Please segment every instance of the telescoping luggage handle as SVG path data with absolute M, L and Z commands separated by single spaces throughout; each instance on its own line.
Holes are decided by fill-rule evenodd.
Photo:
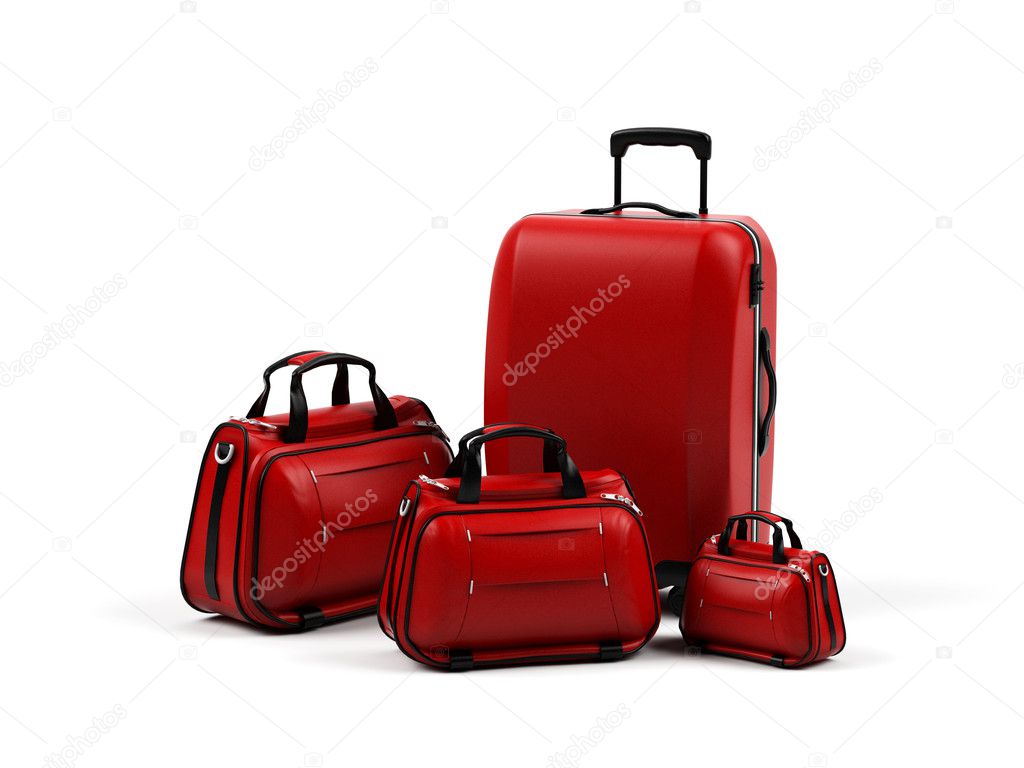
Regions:
M 367 369 L 369 376 L 369 385 L 376 412 L 374 429 L 383 430 L 397 427 L 397 418 L 390 401 L 377 384 L 375 366 L 365 359 L 343 353 L 305 352 L 278 361 L 270 366 L 264 374 L 265 389 L 250 410 L 248 418 L 262 417 L 269 394 L 269 378 L 271 373 L 287 365 L 297 366 L 292 373 L 290 388 L 290 400 L 289 421 L 281 436 L 285 443 L 305 442 L 308 430 L 308 406 L 302 383 L 302 376 L 309 371 L 322 366 L 333 364 L 339 366 L 339 373 L 335 380 L 332 396 L 333 405 L 348 404 L 347 365 L 356 365 Z M 344 398 L 341 397 L 340 381 L 344 381 Z M 341 373 L 345 369 L 344 380 Z
M 717 546 L 719 554 L 727 557 L 731 552 L 729 545 L 735 528 L 740 536 L 745 535 L 745 521 L 762 522 L 771 526 L 773 530 L 772 545 L 772 561 L 777 564 L 785 564 L 787 561 L 783 550 L 784 546 L 782 532 L 779 523 L 784 525 L 789 536 L 790 544 L 793 548 L 802 549 L 802 544 L 795 531 L 791 520 L 768 512 L 753 512 L 730 517 L 723 532 L 718 539 Z
M 545 441 L 545 453 L 547 458 L 548 450 L 547 446 L 552 446 L 556 464 L 562 478 L 562 496 L 569 499 L 586 497 L 585 487 L 579 471 L 567 452 L 564 439 L 552 432 L 531 426 L 515 425 L 500 428 L 493 431 L 487 431 L 487 426 L 481 433 L 464 438 L 466 447 L 459 454 L 464 456 L 457 502 L 461 504 L 474 504 L 480 501 L 482 469 L 480 452 L 484 444 L 494 440 L 516 437 L 530 437 Z
M 667 215 L 683 218 L 695 218 L 693 213 L 672 210 L 650 203 L 622 203 L 621 182 L 622 159 L 629 147 L 637 144 L 651 146 L 689 146 L 700 163 L 700 195 L 699 214 L 708 215 L 707 198 L 707 163 L 711 156 L 711 137 L 705 133 L 686 129 L 668 128 L 635 128 L 620 130 L 613 132 L 610 139 L 610 152 L 614 160 L 614 205 L 608 208 L 592 209 L 582 212 L 586 214 L 612 213 L 628 208 L 638 207 L 655 210 Z

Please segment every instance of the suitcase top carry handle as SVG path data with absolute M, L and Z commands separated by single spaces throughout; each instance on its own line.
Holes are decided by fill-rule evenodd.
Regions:
M 468 442 L 474 438 L 501 428 L 516 427 L 538 428 L 518 422 L 502 422 L 484 426 L 466 433 L 459 441 L 457 453 L 445 472 L 444 477 L 457 478 L 461 476 L 464 465 Z M 544 473 L 560 472 L 552 443 L 545 441 L 543 458 L 544 464 Z
M 666 128 L 635 128 L 614 131 L 610 138 L 610 152 L 614 160 L 614 203 L 617 207 L 622 202 L 621 187 L 621 177 L 622 159 L 630 146 L 637 144 L 651 146 L 689 146 L 700 162 L 700 199 L 699 214 L 707 214 L 707 163 L 711 156 L 711 137 L 705 133 L 686 129 Z
M 480 501 L 482 469 L 480 453 L 484 444 L 494 440 L 516 437 L 530 437 L 540 439 L 553 448 L 556 463 L 562 478 L 562 497 L 569 499 L 586 497 L 586 491 L 580 472 L 568 454 L 564 439 L 552 432 L 535 427 L 515 425 L 470 437 L 466 445 L 457 502 L 461 504 L 474 504 Z
M 263 417 L 268 403 L 271 385 L 270 379 L 272 374 L 278 370 L 290 365 L 298 365 L 313 357 L 330 353 L 322 351 L 306 351 L 287 356 L 271 364 L 263 373 L 264 389 L 248 411 L 246 418 L 252 419 Z M 332 390 L 332 405 L 345 405 L 350 403 L 347 364 L 339 363 L 335 380 Z
M 589 209 L 581 211 L 581 215 L 600 215 L 618 212 L 630 208 L 641 208 L 653 210 L 668 216 L 679 218 L 698 218 L 698 214 L 686 211 L 681 211 L 665 207 L 655 203 L 643 202 L 629 202 L 625 203 L 620 203 L 610 207 Z
M 772 539 L 772 562 L 778 564 L 784 564 L 788 561 L 785 556 L 782 531 L 779 525 L 780 521 L 785 525 L 790 536 L 790 544 L 795 548 L 802 548 L 802 544 L 796 535 L 791 521 L 769 513 L 749 513 L 730 517 L 723 532 L 719 538 L 717 546 L 719 554 L 727 557 L 731 553 L 729 543 L 737 524 L 747 520 L 766 523 L 771 526 L 774 532 Z
M 309 371 L 324 365 L 336 364 L 340 366 L 349 365 L 357 365 L 367 369 L 369 376 L 369 385 L 376 412 L 374 426 L 378 431 L 397 427 L 397 418 L 390 401 L 376 383 L 376 374 L 375 367 L 371 362 L 355 356 L 338 353 L 325 353 L 301 362 L 292 374 L 290 389 L 290 403 L 289 422 L 282 435 L 284 442 L 293 443 L 306 441 L 308 429 L 308 407 L 302 383 L 302 376 Z

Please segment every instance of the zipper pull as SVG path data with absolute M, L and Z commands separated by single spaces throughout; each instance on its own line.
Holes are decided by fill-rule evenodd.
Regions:
M 266 422 L 245 417 L 239 418 L 233 416 L 231 420 L 244 424 L 258 426 L 263 429 L 270 430 L 278 430 L 277 426 Z
M 618 502 L 624 504 L 629 507 L 640 516 L 643 516 L 643 513 L 633 500 L 626 496 L 619 494 L 613 494 L 603 493 L 600 494 L 601 498 L 617 501 Z
M 418 475 L 418 480 L 438 488 L 444 491 L 449 491 L 449 486 L 441 483 L 434 479 L 430 478 L 423 474 Z
M 428 420 L 417 420 L 413 422 L 414 426 L 432 429 L 437 431 L 445 440 L 450 442 L 450 438 L 436 422 Z

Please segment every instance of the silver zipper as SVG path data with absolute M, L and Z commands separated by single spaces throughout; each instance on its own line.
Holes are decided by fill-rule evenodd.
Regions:
M 436 422 L 428 420 L 415 420 L 412 425 L 426 428 L 435 429 L 446 441 L 450 440 L 448 436 L 440 426 Z
M 449 491 L 449 486 L 441 483 L 434 479 L 430 478 L 423 474 L 418 476 L 419 481 L 423 482 L 438 488 L 445 491 Z
M 601 493 L 600 498 L 613 500 L 626 505 L 629 507 L 640 516 L 644 514 L 632 499 L 624 495 L 618 494 Z
M 259 420 L 247 418 L 234 418 L 233 416 L 232 420 L 241 423 L 260 427 L 269 430 L 277 430 L 278 426 Z

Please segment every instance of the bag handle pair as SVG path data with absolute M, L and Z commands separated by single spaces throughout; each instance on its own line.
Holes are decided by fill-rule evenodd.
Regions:
M 457 503 L 469 504 L 478 503 L 480 499 L 482 473 L 481 450 L 485 444 L 492 441 L 517 437 L 527 437 L 542 440 L 544 445 L 543 455 L 545 472 L 560 472 L 562 480 L 562 494 L 564 498 L 584 498 L 586 494 L 584 483 L 577 467 L 567 452 L 565 440 L 550 430 L 519 423 L 491 424 L 468 433 L 459 440 L 459 451 L 445 472 L 445 477 L 460 478 Z
M 731 555 L 730 542 L 735 529 L 737 536 L 746 537 L 746 520 L 766 523 L 773 529 L 772 543 L 772 561 L 777 564 L 786 564 L 787 560 L 784 553 L 783 536 L 780 524 L 784 526 L 789 536 L 790 546 L 797 549 L 803 549 L 802 543 L 795 531 L 792 521 L 769 512 L 758 511 L 739 515 L 731 516 L 728 520 L 725 528 L 718 540 L 718 553 L 724 556 Z
M 397 418 L 390 401 L 377 384 L 375 366 L 367 360 L 353 355 L 320 351 L 306 351 L 282 358 L 268 366 L 263 375 L 264 389 L 248 411 L 247 418 L 258 418 L 264 415 L 270 392 L 270 377 L 276 371 L 287 366 L 296 366 L 291 376 L 289 421 L 282 434 L 285 443 L 305 442 L 308 431 L 308 406 L 301 379 L 305 373 L 321 366 L 335 364 L 338 368 L 332 391 L 332 405 L 346 405 L 350 403 L 348 380 L 348 365 L 364 367 L 369 373 L 369 387 L 376 412 L 374 426 L 377 431 L 398 427 Z

